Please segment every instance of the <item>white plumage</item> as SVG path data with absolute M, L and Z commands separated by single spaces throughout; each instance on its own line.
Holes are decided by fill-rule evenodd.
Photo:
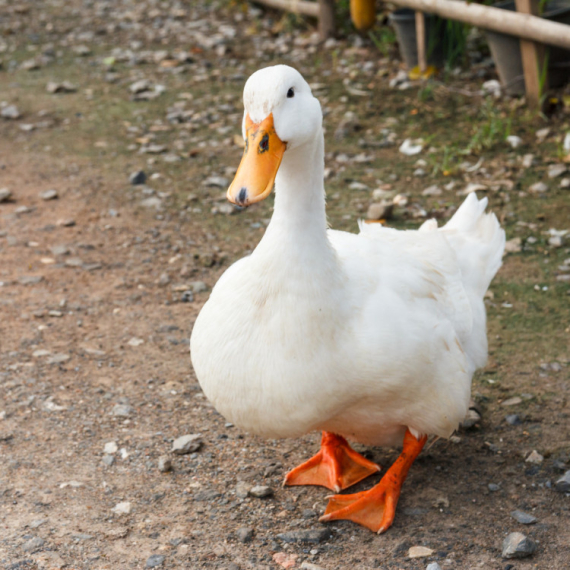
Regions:
M 470 194 L 450 221 L 438 230 L 436 221 L 428 221 L 417 231 L 400 231 L 362 223 L 358 234 L 327 230 L 323 182 L 324 152 L 321 109 L 300 74 L 284 65 L 259 71 L 249 79 L 244 92 L 245 111 L 260 121 L 273 112 L 276 134 L 289 144 L 276 177 L 275 211 L 271 223 L 255 251 L 229 268 L 216 285 L 195 324 L 191 340 L 192 361 L 202 389 L 221 414 L 246 431 L 270 437 L 295 437 L 313 430 L 326 430 L 364 443 L 380 445 L 400 445 L 406 428 L 417 434 L 435 434 L 447 438 L 466 414 L 473 372 L 485 363 L 487 348 L 483 295 L 501 263 L 505 236 L 494 215 L 484 213 L 487 201 Z M 292 84 L 296 95 L 290 100 L 284 95 Z

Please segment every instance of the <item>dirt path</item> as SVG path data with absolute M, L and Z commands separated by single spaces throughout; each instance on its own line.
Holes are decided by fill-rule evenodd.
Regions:
M 322 526 L 316 519 L 325 506 L 326 490 L 311 488 L 281 489 L 283 471 L 306 458 L 316 449 L 317 435 L 294 441 L 259 441 L 230 426 L 208 405 L 194 379 L 188 356 L 188 331 L 208 292 L 196 293 L 194 302 L 180 302 L 181 296 L 200 280 L 211 286 L 220 271 L 203 268 L 195 258 L 196 240 L 190 228 L 167 218 L 161 221 L 122 202 L 112 180 L 97 175 L 91 167 L 36 156 L 11 154 L 4 144 L 2 181 L 15 190 L 16 202 L 1 205 L 2 400 L 1 466 L 3 525 L 0 559 L 6 568 L 139 568 L 154 554 L 169 568 L 274 568 L 274 554 L 284 553 L 299 566 L 303 560 L 327 568 L 424 568 L 426 563 L 406 559 L 409 546 L 427 545 L 444 568 L 504 568 L 498 556 L 501 541 L 507 530 L 525 530 L 508 515 L 516 507 L 540 518 L 530 531 L 540 544 L 540 568 L 565 568 L 570 540 L 567 521 L 568 505 L 543 482 L 556 476 L 551 464 L 547 472 L 528 464 L 512 447 L 526 432 L 493 422 L 480 432 L 464 434 L 454 443 L 438 442 L 416 462 L 406 483 L 394 529 L 381 538 L 349 523 Z M 188 456 L 171 456 L 174 471 L 162 474 L 158 467 L 159 456 L 169 455 L 173 438 L 200 432 L 204 446 Z M 529 417 L 525 428 L 532 432 L 560 424 L 554 419 Z M 243 496 L 252 485 L 269 485 L 275 494 L 265 499 Z M 370 456 L 386 466 L 396 455 L 385 450 L 370 450 Z M 59 198 L 44 202 L 38 193 L 55 188 Z M 112 508 L 128 501 L 130 514 L 116 514 Z M 308 539 L 314 542 L 285 542 L 278 536 L 289 532 L 294 540 Z M 517 562 L 517 567 L 536 567 L 530 562 Z M 499 486 L 498 492 L 489 491 L 489 482 Z

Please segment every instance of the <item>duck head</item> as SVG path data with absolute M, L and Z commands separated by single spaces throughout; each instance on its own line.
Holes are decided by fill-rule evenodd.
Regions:
M 310 87 L 298 71 L 285 65 L 279 65 L 259 70 L 249 77 L 244 89 L 244 115 L 242 129 L 245 144 L 244 153 L 235 177 L 227 192 L 227 199 L 238 206 L 248 206 L 264 199 L 271 193 L 278 170 L 283 160 L 301 150 L 303 146 L 314 141 L 316 135 L 322 131 L 322 114 L 319 102 L 312 94 Z

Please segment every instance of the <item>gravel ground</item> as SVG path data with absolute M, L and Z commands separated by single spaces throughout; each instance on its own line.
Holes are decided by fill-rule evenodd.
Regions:
M 388 87 L 399 68 L 391 54 L 380 61 L 363 41 L 352 37 L 327 47 L 349 62 L 336 68 L 321 64 L 318 90 L 328 117 L 330 212 L 336 227 L 354 229 L 371 204 L 393 199 L 396 227 L 416 227 L 428 214 L 446 218 L 462 198 L 455 195 L 469 184 L 501 185 L 489 195 L 508 232 L 512 250 L 488 299 L 491 358 L 487 367 L 476 379 L 470 425 L 448 441 L 431 441 L 415 463 L 404 486 L 394 526 L 382 537 L 348 522 L 323 525 L 316 519 L 324 511 L 328 490 L 311 487 L 281 488 L 284 473 L 317 451 L 320 434 L 289 441 L 260 440 L 227 423 L 208 403 L 195 380 L 188 353 L 188 337 L 197 314 L 223 269 L 256 245 L 271 213 L 269 204 L 240 213 L 226 205 L 221 194 L 239 158 L 240 91 L 248 72 L 270 61 L 300 59 L 309 68 L 320 55 L 310 28 L 289 28 L 291 21 L 240 3 L 232 7 L 203 2 L 71 2 L 62 15 L 63 2 L 0 4 L 0 101 L 4 101 L 0 123 L 0 500 L 1 508 L 0 566 L 9 569 L 221 568 L 226 569 L 438 569 L 565 569 L 570 565 L 569 482 L 560 481 L 570 468 L 567 279 L 569 252 L 565 235 L 570 192 L 564 187 L 565 163 L 559 157 L 568 114 L 545 126 L 533 120 L 517 125 L 524 145 L 516 156 L 506 147 L 486 158 L 487 167 L 450 175 L 457 185 L 446 188 L 449 179 L 397 151 L 405 137 L 427 136 L 426 120 L 443 120 L 446 106 L 437 99 L 417 114 L 418 101 Z M 390 113 L 373 114 L 357 91 L 381 89 L 390 102 Z M 398 450 L 355 447 L 385 468 L 397 458 Z M 490 71 L 488 64 L 468 72 L 473 92 Z M 370 77 L 350 77 L 361 56 L 372 63 Z M 390 115 L 420 120 L 395 132 Z M 204 92 L 215 93 L 215 112 L 207 111 Z M 354 489 L 363 490 L 379 479 L 374 476 Z M 345 114 L 366 107 L 363 119 Z M 506 558 L 522 550 L 529 558 Z M 532 152 L 529 168 L 518 166 Z M 547 191 L 529 189 L 541 181 Z

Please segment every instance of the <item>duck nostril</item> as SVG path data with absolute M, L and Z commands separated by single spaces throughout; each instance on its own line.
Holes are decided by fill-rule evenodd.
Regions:
M 244 187 L 243 186 L 240 190 L 240 191 L 237 198 L 237 202 L 242 205 L 246 202 L 247 196 L 247 189 Z
M 267 134 L 265 134 L 262 138 L 259 144 L 259 153 L 262 153 L 267 151 L 269 147 L 269 139 Z

